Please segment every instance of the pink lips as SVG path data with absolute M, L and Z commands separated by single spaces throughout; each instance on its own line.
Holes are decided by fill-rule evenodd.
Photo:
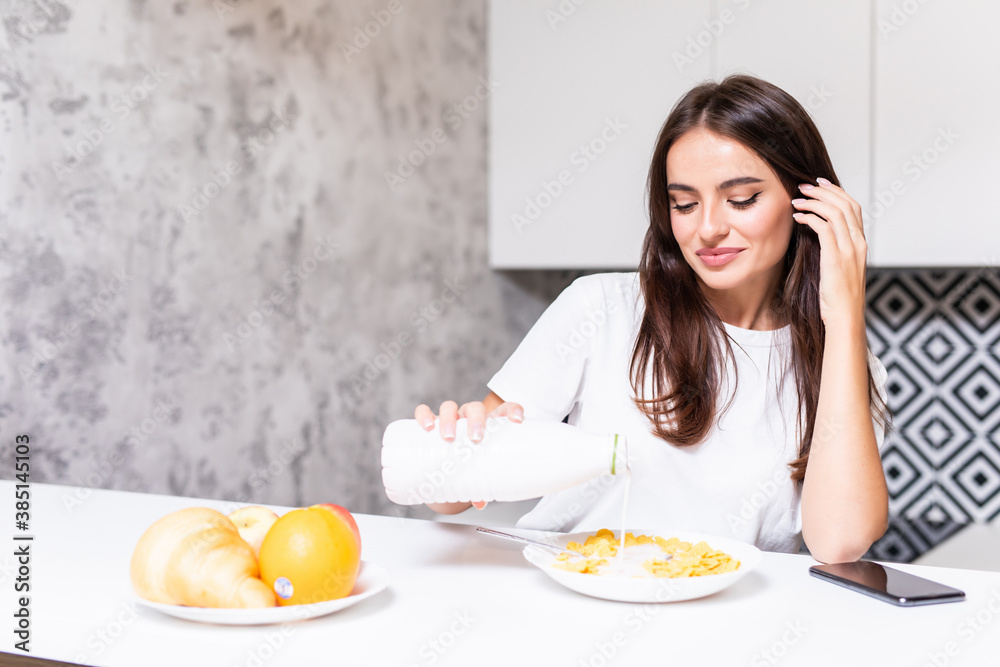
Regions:
M 729 262 L 746 248 L 722 247 L 716 247 L 714 248 L 707 248 L 699 249 L 696 253 L 707 266 L 721 266 Z

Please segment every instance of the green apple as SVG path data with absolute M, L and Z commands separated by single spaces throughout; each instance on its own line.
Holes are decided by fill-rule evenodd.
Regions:
M 278 519 L 278 515 L 270 509 L 260 506 L 246 506 L 234 511 L 227 516 L 237 528 L 241 538 L 249 544 L 254 552 L 255 556 L 259 558 L 260 548 L 265 536 L 272 526 Z

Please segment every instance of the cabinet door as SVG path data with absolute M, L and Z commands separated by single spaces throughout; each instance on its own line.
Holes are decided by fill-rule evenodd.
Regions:
M 489 193 L 489 260 L 493 268 L 635 268 L 648 222 L 645 192 L 647 172 L 657 133 L 676 100 L 692 86 L 710 75 L 710 54 L 695 41 L 710 19 L 709 2 L 626 1 L 577 3 L 572 0 L 540 3 L 535 0 L 500 0 L 490 4 L 489 45 L 490 77 L 500 85 L 490 98 Z
M 871 76 L 870 34 L 871 33 L 871 0 L 826 0 L 818 3 L 791 0 L 718 0 L 718 13 L 723 26 L 716 42 L 716 62 L 712 68 L 715 79 L 736 73 L 752 74 L 777 85 L 797 99 L 811 114 L 824 140 L 843 188 L 863 206 L 868 202 L 870 188 Z
M 991 201 L 1000 178 L 1000 127 L 997 110 L 1000 106 L 1000 44 L 996 27 L 1000 21 L 1000 4 L 992 0 L 964 0 L 946 3 L 878 0 L 873 36 L 875 49 L 875 97 L 874 186 L 867 218 L 872 231 L 872 264 L 879 266 L 975 266 L 1000 264 L 1000 216 Z

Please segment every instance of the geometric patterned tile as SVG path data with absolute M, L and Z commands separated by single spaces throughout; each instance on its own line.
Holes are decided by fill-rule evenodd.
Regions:
M 918 283 L 934 300 L 940 300 L 945 297 L 948 293 L 965 280 L 964 272 L 951 271 L 947 270 L 932 270 L 920 272 L 913 276 L 914 282 Z
M 1000 270 L 993 268 L 966 269 L 870 270 L 866 278 L 866 320 L 870 349 L 887 367 L 887 400 L 894 422 L 881 455 L 890 497 L 890 527 L 869 553 L 884 560 L 910 561 L 972 522 L 1000 519 Z
M 906 340 L 902 342 L 901 350 L 912 363 L 936 383 L 941 384 L 974 353 L 974 346 L 944 314 L 938 314 L 918 329 Z
M 911 460 L 910 456 L 903 452 L 898 445 L 894 443 L 883 450 L 882 459 L 890 500 L 894 500 L 903 496 L 921 477 L 921 471 Z
M 1000 427 L 997 427 L 993 432 L 988 435 L 988 441 L 984 448 L 991 456 L 995 461 L 1000 459 Z M 993 510 L 987 510 L 985 521 L 993 521 L 1000 517 L 1000 506 Z
M 926 485 L 938 478 L 941 474 L 932 467 L 914 444 L 908 441 L 904 435 L 894 429 L 887 437 L 887 444 L 883 451 L 883 466 L 886 476 L 887 488 L 889 492 L 889 513 L 896 517 L 922 493 L 926 491 Z
M 891 517 L 888 528 L 883 536 L 874 543 L 865 557 L 869 559 L 893 562 L 910 562 L 932 548 L 917 532 L 909 521 L 900 517 Z
M 1000 370 L 990 370 L 984 363 L 980 363 L 954 386 L 953 395 L 979 420 L 986 422 L 992 422 L 992 416 L 1000 417 Z
M 902 427 L 901 431 L 914 446 L 917 452 L 923 456 L 934 469 L 940 469 L 953 457 L 958 454 L 974 437 L 968 426 L 941 400 L 934 398 L 922 407 L 911 421 Z
M 984 507 L 1000 494 L 1000 468 L 982 451 L 977 452 L 965 462 L 952 474 L 952 478 L 960 489 L 979 507 Z
M 972 521 L 971 517 L 941 484 L 932 483 L 908 506 L 902 510 L 901 516 L 909 520 L 917 531 L 931 547 L 940 543 Z
M 894 276 L 887 280 L 876 293 L 872 295 L 868 302 L 878 317 L 883 321 L 894 331 L 898 331 L 914 317 L 918 312 L 922 310 L 923 300 L 918 297 L 902 277 Z
M 884 336 L 879 333 L 879 324 L 871 322 L 871 318 L 866 318 L 868 344 L 872 354 L 881 359 L 889 349 L 889 344 Z
M 888 406 L 893 415 L 900 415 L 906 412 L 908 406 L 923 393 L 923 387 L 905 368 L 899 361 L 892 361 L 886 367 L 887 372 L 886 389 Z M 906 361 L 902 362 L 907 365 Z
M 970 287 L 964 289 L 957 299 L 949 304 L 953 309 L 980 332 L 984 332 L 1000 323 L 1000 292 L 984 275 L 980 275 Z

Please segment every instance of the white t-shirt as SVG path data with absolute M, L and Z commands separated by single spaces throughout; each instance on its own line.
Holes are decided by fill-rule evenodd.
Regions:
M 631 483 L 626 527 L 661 533 L 683 530 L 736 538 L 770 551 L 797 552 L 801 544 L 800 485 L 791 481 L 787 464 L 797 458 L 798 442 L 796 435 L 797 392 L 787 358 L 790 347 L 790 327 L 760 332 L 727 325 L 739 377 L 735 397 L 713 426 L 704 442 L 680 448 L 653 436 L 649 421 L 634 403 L 628 368 L 644 308 L 637 273 L 614 273 L 580 277 L 553 302 L 487 386 L 503 399 L 523 405 L 526 419 L 563 420 L 591 432 L 624 434 L 627 438 Z M 572 532 L 621 527 L 625 476 L 606 475 L 545 497 L 516 524 L 520 528 Z M 875 358 L 876 385 L 884 398 L 885 369 Z M 878 447 L 882 447 L 885 433 L 873 416 Z M 733 372 L 730 364 L 723 397 L 730 396 Z M 780 398 L 778 378 L 786 374 Z

